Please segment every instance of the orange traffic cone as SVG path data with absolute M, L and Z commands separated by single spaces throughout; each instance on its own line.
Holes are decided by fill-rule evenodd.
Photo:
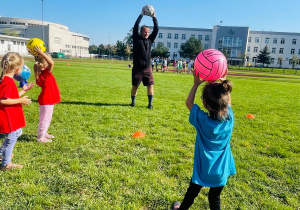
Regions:
M 251 114 L 247 114 L 249 115 L 246 115 L 246 118 L 254 119 L 255 117 L 255 116 Z
M 132 137 L 137 138 L 141 138 L 145 137 L 145 133 L 142 132 L 142 131 L 139 131 L 135 132 L 132 136 Z

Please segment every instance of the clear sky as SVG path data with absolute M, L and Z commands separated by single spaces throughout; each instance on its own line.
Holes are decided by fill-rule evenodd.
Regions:
M 227 26 L 249 26 L 251 30 L 257 30 L 287 32 L 300 32 L 300 0 L 252 0 L 248 1 L 234 0 L 209 0 L 205 1 L 201 0 L 84 0 L 43 0 L 43 16 L 44 21 L 57 23 L 68 26 L 70 31 L 84 34 L 90 37 L 90 44 L 115 44 L 117 40 L 123 41 L 124 38 L 133 26 L 136 19 L 141 12 L 142 7 L 148 4 L 152 5 L 155 9 L 159 26 L 198 28 L 212 28 L 212 26 L 217 25 L 222 21 L 222 25 Z M 15 17 L 42 20 L 42 0 L 1 0 L 0 16 L 5 17 Z M 142 20 L 141 24 L 152 25 L 151 17 L 145 16 Z

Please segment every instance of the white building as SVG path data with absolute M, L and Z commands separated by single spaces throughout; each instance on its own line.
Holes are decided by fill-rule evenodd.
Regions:
M 69 31 L 69 28 L 66 26 L 54 23 L 37 20 L 20 18 L 4 17 L 0 17 L 0 34 L 5 34 L 7 30 L 13 30 L 17 32 L 20 37 L 29 38 L 38 38 L 42 39 L 45 43 L 47 47 L 47 51 L 50 53 L 55 52 L 62 52 L 68 55 L 79 57 L 89 55 L 88 47 L 89 49 L 89 37 L 85 35 L 78 33 Z M 8 52 L 8 48 L 3 50 Z
M 12 36 L 0 35 L 0 56 L 5 54 L 8 52 L 17 52 L 22 56 L 28 56 L 29 54 L 26 47 L 26 43 L 31 39 L 27 38 L 19 37 Z
M 267 65 L 270 67 L 279 67 L 278 58 L 282 58 L 282 62 L 281 67 L 286 68 L 291 68 L 292 66 L 290 61 L 293 56 L 300 57 L 300 33 L 279 32 L 267 31 L 250 31 L 248 27 L 224 26 L 215 25 L 212 29 L 189 28 L 169 27 L 159 27 L 158 35 L 153 46 L 154 48 L 159 41 L 169 48 L 170 56 L 173 59 L 183 58 L 178 52 L 180 49 L 180 45 L 186 42 L 191 36 L 201 40 L 204 49 L 213 48 L 221 51 L 225 50 L 228 55 L 229 64 L 234 65 L 254 66 L 261 65 L 257 63 L 257 57 L 260 51 L 267 45 L 271 58 L 271 64 Z

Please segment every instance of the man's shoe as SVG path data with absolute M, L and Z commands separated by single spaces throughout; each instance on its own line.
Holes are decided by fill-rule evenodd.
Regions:
M 131 103 L 130 105 L 131 107 L 135 107 L 135 104 Z
M 148 105 L 148 109 L 152 110 L 153 109 L 153 105 Z

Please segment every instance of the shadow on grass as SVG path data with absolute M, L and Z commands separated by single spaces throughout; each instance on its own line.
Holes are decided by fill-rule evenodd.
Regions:
M 36 141 L 37 137 L 37 135 L 27 134 L 22 133 L 22 135 L 16 140 L 18 141 L 22 141 L 27 142 Z M 5 138 L 5 135 L 4 134 L 0 134 L 0 138 L 2 141 L 3 142 Z
M 67 104 L 76 105 L 87 105 L 102 106 L 130 106 L 129 102 L 128 104 L 112 103 L 95 103 L 89 102 L 73 101 L 63 101 L 59 103 L 61 104 L 65 104 L 69 105 Z M 36 100 L 32 100 L 32 102 L 39 102 Z

